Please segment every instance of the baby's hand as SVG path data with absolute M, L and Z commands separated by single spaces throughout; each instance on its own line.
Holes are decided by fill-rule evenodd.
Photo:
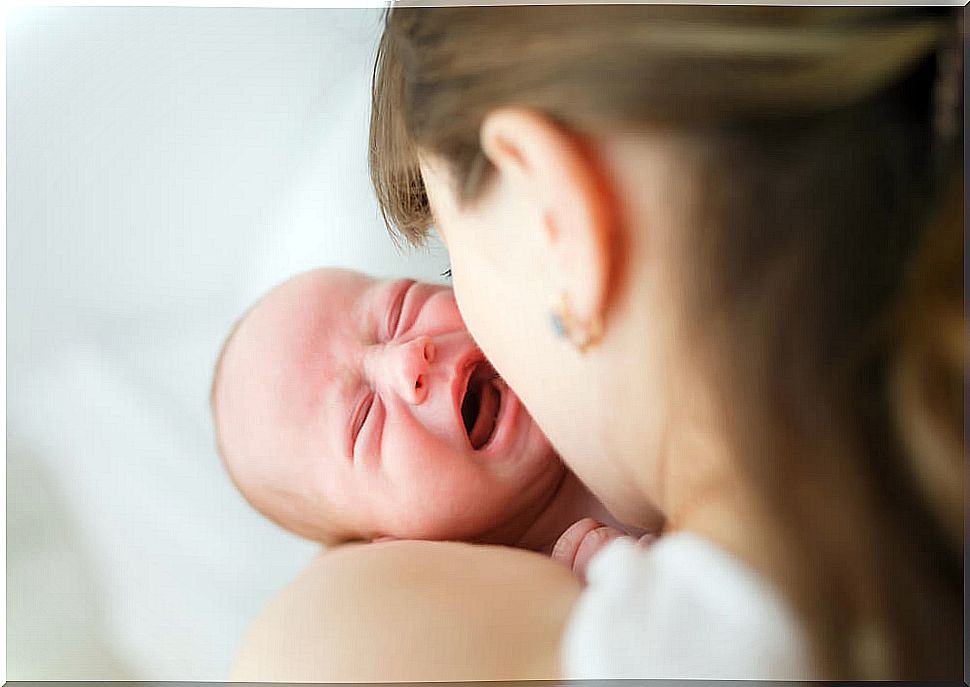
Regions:
M 551 554 L 552 559 L 560 561 L 568 566 L 585 584 L 587 567 L 593 556 L 607 544 L 618 537 L 629 537 L 626 533 L 615 528 L 607 526 L 591 518 L 585 518 L 571 525 L 558 539 Z M 647 534 L 639 538 L 638 543 L 644 546 L 648 545 L 655 540 L 655 535 Z

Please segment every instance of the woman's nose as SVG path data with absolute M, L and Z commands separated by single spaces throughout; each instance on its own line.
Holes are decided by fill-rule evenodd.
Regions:
M 434 344 L 428 336 L 422 336 L 400 344 L 393 344 L 388 353 L 391 380 L 398 395 L 408 403 L 417 404 L 422 403 L 428 394 L 428 374 L 436 353 Z

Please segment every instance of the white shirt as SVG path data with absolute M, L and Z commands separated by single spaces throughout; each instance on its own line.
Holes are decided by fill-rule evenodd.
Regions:
M 646 550 L 627 539 L 614 540 L 593 558 L 587 572 L 588 585 L 575 607 L 565 632 L 562 650 L 564 677 L 570 679 L 654 678 L 659 679 L 759 679 L 796 680 L 813 678 L 806 643 L 797 618 L 772 588 L 740 561 L 695 534 L 677 533 L 662 537 Z

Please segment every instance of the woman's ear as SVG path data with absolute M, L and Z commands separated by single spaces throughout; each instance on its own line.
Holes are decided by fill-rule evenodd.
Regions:
M 595 157 L 588 141 L 541 114 L 528 109 L 508 107 L 494 110 L 484 119 L 481 129 L 481 147 L 500 177 L 520 186 L 533 226 L 538 229 L 540 259 L 550 273 L 549 299 L 567 299 L 571 317 L 583 322 L 598 322 L 604 319 L 619 265 L 619 247 L 616 227 L 617 209 L 608 175 Z

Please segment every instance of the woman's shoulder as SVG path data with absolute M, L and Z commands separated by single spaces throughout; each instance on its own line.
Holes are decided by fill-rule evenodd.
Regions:
M 581 586 L 565 567 L 533 552 L 497 546 L 483 546 L 449 542 L 401 541 L 337 547 L 316 557 L 289 586 L 276 595 L 256 619 L 242 643 L 231 679 L 241 681 L 338 682 L 512 680 L 558 678 L 560 637 Z
M 812 676 L 804 636 L 796 617 L 779 594 L 761 577 L 736 558 L 701 537 L 687 533 L 667 534 L 646 550 L 625 539 L 612 542 L 590 563 L 587 588 L 577 603 L 566 630 L 563 648 L 565 678 L 803 679 Z

